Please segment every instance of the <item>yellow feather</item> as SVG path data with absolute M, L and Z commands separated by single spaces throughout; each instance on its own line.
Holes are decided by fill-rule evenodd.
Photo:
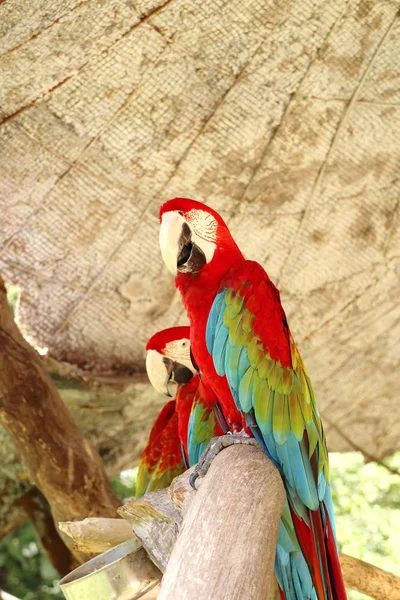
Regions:
M 236 344 L 239 344 L 243 346 L 247 346 L 249 341 L 249 334 L 243 330 L 242 323 L 242 319 L 240 318 L 239 324 L 237 329 L 235 338 L 236 340 Z
M 263 423 L 265 422 L 267 418 L 269 401 L 270 393 L 266 380 L 259 377 L 259 376 L 256 370 L 255 372 L 253 381 L 254 385 L 254 404 L 256 419 Z
M 260 378 L 267 378 L 273 367 L 273 362 L 268 354 L 262 356 L 261 360 L 259 362 L 257 367 Z
M 268 377 L 268 382 L 271 388 L 275 390 L 280 390 L 281 388 L 282 376 L 282 372 L 283 370 L 280 364 L 274 361 L 273 360 L 273 365 L 271 369 L 270 373 Z
M 281 443 L 285 440 L 290 429 L 290 423 L 288 402 L 286 396 L 276 391 L 275 396 L 273 416 L 273 428 L 275 439 Z
M 235 293 L 233 289 L 232 288 L 228 288 L 225 295 L 225 302 L 227 306 L 230 306 L 235 297 Z
M 250 343 L 248 345 L 248 356 L 251 363 L 252 364 L 256 367 L 262 355 L 262 346 L 259 339 L 255 336 L 254 335 L 251 339 Z
M 244 309 L 243 314 L 243 318 L 242 325 L 244 330 L 249 333 L 253 331 L 253 325 L 254 315 L 246 309 Z
M 300 408 L 299 401 L 296 390 L 292 390 L 289 395 L 289 408 L 291 428 L 298 441 L 302 439 L 304 431 L 305 425 L 302 413 Z
M 292 370 L 292 369 L 285 367 L 284 369 L 283 367 L 282 382 L 282 392 L 287 395 L 290 393 L 293 388 L 294 384 L 294 374 Z
M 239 325 L 240 321 L 240 316 L 238 315 L 231 315 L 227 309 L 224 314 L 223 319 L 224 325 L 228 328 L 230 339 L 232 335 L 233 340 L 234 339 L 236 331 Z
M 236 294 L 235 296 L 230 297 L 229 302 L 226 302 L 227 305 L 226 312 L 230 315 L 228 316 L 233 317 L 237 315 L 241 312 L 243 305 L 244 300 L 242 296 L 240 294 Z
M 309 442 L 309 457 L 311 458 L 319 441 L 318 433 L 314 422 L 312 421 L 306 424 L 307 434 Z

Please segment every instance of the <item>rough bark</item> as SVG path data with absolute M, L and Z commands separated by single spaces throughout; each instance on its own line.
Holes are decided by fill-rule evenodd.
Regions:
M 74 420 L 87 438 L 91 441 L 98 451 L 104 463 L 109 478 L 115 476 L 122 470 L 136 465 L 140 454 L 145 444 L 150 427 L 165 400 L 148 387 L 146 376 L 139 374 L 126 377 L 108 377 L 96 378 L 77 369 L 72 369 L 66 365 L 61 365 L 47 359 L 44 362 L 62 398 Z M 31 485 L 25 469 L 21 465 L 20 457 L 10 436 L 0 425 L 0 539 L 9 533 L 24 521 L 24 513 L 16 504 L 16 500 L 27 492 Z
M 176 599 L 185 600 L 219 598 L 223 600 L 239 600 L 245 597 L 260 600 L 271 598 L 274 578 L 273 573 L 278 526 L 285 498 L 284 488 L 278 472 L 262 451 L 252 447 L 233 447 L 225 450 L 217 456 L 188 509 L 178 538 L 173 550 L 162 582 L 159 600 Z M 252 494 L 246 493 L 251 488 Z
M 119 502 L 109 483 L 100 457 L 92 445 L 83 435 L 72 419 L 57 390 L 43 367 L 40 356 L 24 339 L 15 324 L 7 302 L 5 288 L 1 283 L 0 288 L 0 421 L 12 437 L 22 457 L 29 478 L 41 491 L 49 503 L 55 521 L 78 520 L 88 516 L 114 516 Z
M 26 515 L 32 522 L 39 536 L 43 548 L 52 564 L 58 573 L 62 576 L 66 575 L 74 564 L 75 560 L 71 553 L 61 538 L 55 525 L 48 502 L 37 488 L 33 488 L 20 499 L 18 503 L 23 509 Z
M 44 363 L 72 417 L 87 438 L 91 441 L 98 451 L 104 463 L 109 478 L 115 476 L 122 470 L 136 465 L 140 454 L 145 444 L 150 427 L 165 400 L 148 385 L 146 376 L 140 374 L 123 377 L 104 376 L 97 378 L 64 364 L 59 364 L 46 358 Z M 11 437 L 0 425 L 0 540 L 26 519 L 24 513 L 15 502 L 30 489 L 30 482 Z

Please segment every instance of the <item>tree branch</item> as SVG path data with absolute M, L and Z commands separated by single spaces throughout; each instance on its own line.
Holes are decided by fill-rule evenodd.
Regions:
M 225 450 L 216 457 L 205 479 L 199 481 L 199 492 L 192 490 L 189 483 L 191 469 L 175 479 L 167 490 L 151 493 L 139 499 L 127 500 L 118 512 L 129 522 L 148 553 L 165 574 L 159 600 L 194 598 L 268 598 L 274 591 L 272 584 L 272 562 L 275 555 L 276 531 L 284 496 L 281 479 L 264 453 L 254 447 L 238 446 Z M 346 587 L 356 590 L 378 600 L 400 600 L 400 577 L 352 557 L 341 554 L 340 559 Z M 131 529 L 112 519 L 89 519 L 81 523 L 65 524 L 75 541 L 91 551 L 108 548 L 131 537 Z M 240 585 L 246 585 L 244 596 L 234 594 L 231 588 L 240 589 Z M 117 537 L 113 522 L 120 529 Z M 266 586 L 269 590 L 263 596 Z
M 37 488 L 33 488 L 18 500 L 18 504 L 22 506 L 27 516 L 32 522 L 40 538 L 41 544 L 53 566 L 57 570 L 60 575 L 65 575 L 70 571 L 74 561 L 69 550 L 62 540 L 55 526 L 49 505 L 44 497 Z
M 119 501 L 107 479 L 101 459 L 94 447 L 84 437 L 72 419 L 57 390 L 43 367 L 40 357 L 22 336 L 14 322 L 7 301 L 4 285 L 0 278 L 0 421 L 10 434 L 23 459 L 29 476 L 46 498 L 56 521 L 78 520 L 91 515 L 110 517 L 115 515 Z M 64 538 L 70 543 L 70 538 Z
M 340 561 L 346 587 L 357 591 L 377 600 L 400 600 L 400 578 L 396 575 L 360 560 L 343 554 L 340 554 Z

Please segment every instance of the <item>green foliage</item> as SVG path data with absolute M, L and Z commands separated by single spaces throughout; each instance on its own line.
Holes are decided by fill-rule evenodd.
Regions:
M 39 540 L 35 529 L 31 522 L 27 522 L 24 526 L 9 536 L 0 543 L 0 588 L 5 590 L 23 600 L 55 600 L 63 598 L 57 584 L 59 577 L 41 548 Z
M 334 453 L 330 455 L 331 475 L 338 541 L 341 551 L 399 575 L 400 569 L 398 558 L 400 554 L 400 477 L 393 474 L 383 466 L 375 463 L 364 464 L 361 453 L 350 453 L 342 454 Z M 400 452 L 385 461 L 394 469 L 400 470 Z M 349 594 L 349 600 L 364 600 L 368 597 L 352 591 Z
M 135 496 L 136 487 L 137 467 L 132 469 L 128 469 L 121 472 L 118 477 L 114 478 L 112 482 L 112 486 L 115 491 L 121 500 L 124 501 L 126 498 Z

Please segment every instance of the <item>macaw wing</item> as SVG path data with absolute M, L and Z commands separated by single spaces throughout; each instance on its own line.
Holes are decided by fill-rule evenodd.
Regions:
M 139 462 L 137 479 L 136 484 L 136 497 L 140 497 L 146 493 L 169 486 L 173 479 L 185 470 L 182 453 L 182 448 L 178 433 L 178 417 L 175 408 L 175 401 L 173 400 L 165 405 L 158 416 L 151 430 L 146 447 L 142 454 Z
M 222 431 L 217 424 L 215 418 L 212 408 L 204 400 L 201 393 L 201 385 L 194 398 L 189 420 L 188 433 L 188 457 L 190 466 L 195 465 L 207 447 L 211 439 L 216 436 L 222 435 Z
M 227 274 L 213 303 L 208 319 L 206 333 L 206 344 L 217 374 L 226 379 L 237 407 L 244 416 L 255 437 L 280 471 L 286 487 L 290 510 L 297 539 L 305 560 L 313 576 L 313 581 L 318 598 L 346 598 L 338 559 L 334 534 L 334 521 L 329 480 L 328 456 L 321 422 L 311 382 L 291 334 L 280 301 L 279 293 L 259 264 L 252 261 L 244 261 L 239 268 L 233 269 Z
M 206 342 L 218 375 L 225 376 L 238 409 L 245 415 L 247 424 L 252 428 L 255 436 L 281 471 L 294 507 L 300 518 L 305 516 L 305 507 L 315 511 L 325 494 L 326 482 L 329 476 L 327 454 L 320 418 L 310 380 L 289 330 L 278 292 L 261 266 L 253 261 L 246 261 L 241 267 L 228 273 L 212 306 L 207 325 Z

